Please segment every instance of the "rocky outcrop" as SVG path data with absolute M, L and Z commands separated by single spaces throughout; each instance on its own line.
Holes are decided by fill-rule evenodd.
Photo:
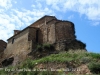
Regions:
M 48 55 L 54 53 L 65 50 L 66 51 L 68 51 L 70 49 L 85 49 L 86 45 L 80 41 L 76 39 L 75 32 L 75 30 L 74 23 L 73 23 L 69 21 L 60 20 L 53 16 L 47 16 L 47 15 L 43 17 L 38 20 L 29 26 L 24 29 L 20 31 L 21 30 L 14 30 L 14 35 L 8 39 L 8 41 L 6 49 L 4 52 L 4 56 L 6 56 L 2 58 L 5 58 L 1 61 L 3 61 L 7 59 L 7 61 L 4 62 L 8 62 L 8 60 L 11 56 L 12 54 L 13 56 L 13 57 L 17 59 L 18 61 L 21 60 L 25 59 L 27 56 L 28 55 L 32 55 L 34 59 L 35 58 L 40 58 Z M 54 46 L 54 49 L 53 49 L 46 47 L 46 46 L 41 49 L 40 47 L 40 49 L 36 49 L 36 45 L 39 44 L 46 44 L 44 43 L 48 44 L 52 44 L 50 45 Z M 14 60 L 14 63 L 16 63 L 18 62 Z M 6 47 L 4 46 L 2 50 Z M 3 56 L 3 53 L 2 54 Z
M 71 50 L 75 50 L 79 49 L 86 50 L 86 44 L 76 39 L 73 40 L 69 39 L 68 40 L 60 41 L 56 43 L 55 44 L 56 51 L 57 50 L 63 51 L 62 50 L 66 51 Z

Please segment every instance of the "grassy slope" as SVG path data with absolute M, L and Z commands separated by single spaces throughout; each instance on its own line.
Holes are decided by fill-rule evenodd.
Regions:
M 44 57 L 40 59 L 34 60 L 28 59 L 19 65 L 18 65 L 14 67 L 9 67 L 10 69 L 14 68 L 12 69 L 18 68 L 22 68 L 20 69 L 25 68 L 31 69 L 35 67 L 33 66 L 35 66 L 41 63 L 45 63 L 49 62 L 50 64 L 50 62 L 55 63 L 60 63 L 73 62 L 73 65 L 74 63 L 76 67 L 80 66 L 82 64 L 87 64 L 91 70 L 92 72 L 91 65 L 93 65 L 93 62 L 96 67 L 97 66 L 99 66 L 100 68 L 100 64 L 96 65 L 95 64 L 96 63 L 100 63 L 100 54 L 92 53 L 85 52 L 84 50 L 77 50 L 73 51 L 71 50 L 67 52 L 62 52 L 58 54 L 52 54 L 49 56 Z M 35 75 L 36 74 L 37 75 L 37 72 L 32 73 L 34 72 L 27 73 L 29 72 L 25 73 L 27 72 L 17 72 L 16 75 L 19 74 L 17 75 L 21 74 L 19 75 L 26 75 L 24 74 L 29 75 Z M 2 74 L 6 74 L 9 72 L 2 70 L 0 72 L 1 74 L 0 75 Z M 50 71 L 48 75 L 51 75 Z M 41 72 L 41 75 L 44 75 L 44 73 L 42 74 Z M 13 73 L 15 72 L 11 72 L 9 73 Z M 40 75 L 39 73 L 38 75 Z M 45 75 L 47 75 L 46 73 Z M 69 75 L 71 75 L 70 73 Z

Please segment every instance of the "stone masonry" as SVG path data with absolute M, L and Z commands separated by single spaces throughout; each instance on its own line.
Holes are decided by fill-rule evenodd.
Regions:
M 8 41 L 6 50 L 4 52 L 4 58 L 16 57 L 20 59 L 23 59 L 27 57 L 27 54 L 33 50 L 34 50 L 35 47 L 37 43 L 40 44 L 46 43 L 54 45 L 56 50 L 65 50 L 67 46 L 67 49 L 71 49 L 69 48 L 68 47 L 69 42 L 71 45 L 71 41 L 76 40 L 75 31 L 74 25 L 73 23 L 69 21 L 65 21 L 59 20 L 54 16 L 48 16 L 46 15 L 30 25 L 24 29 L 22 30 L 14 30 L 14 35 L 7 40 Z M 84 44 L 81 42 L 82 45 L 84 45 Z M 84 47 L 85 50 L 85 45 Z

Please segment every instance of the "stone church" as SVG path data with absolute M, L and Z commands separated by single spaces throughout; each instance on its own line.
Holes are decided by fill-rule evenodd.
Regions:
M 25 57 L 30 51 L 31 53 L 32 49 L 33 51 L 37 43 L 40 44 L 46 43 L 51 44 L 53 44 L 54 45 L 56 50 L 62 50 L 66 49 L 65 46 L 66 48 L 66 43 L 69 43 L 76 40 L 75 31 L 74 25 L 73 23 L 69 21 L 59 20 L 54 16 L 50 16 L 46 15 L 47 16 L 44 16 L 24 29 L 22 30 L 14 30 L 14 35 L 7 40 L 8 41 L 6 49 L 4 52 L 4 56 L 5 54 L 4 58 L 11 58 L 9 57 L 14 56 L 12 57 L 20 55 L 20 57 L 15 57 L 14 59 L 16 60 L 15 63 L 17 60 L 19 58 L 24 59 L 21 57 Z M 84 45 L 84 47 L 82 47 L 84 50 L 85 46 L 82 42 L 77 41 L 81 44 L 79 45 Z M 74 43 L 75 45 L 78 43 Z M 69 44 L 68 46 L 70 46 Z

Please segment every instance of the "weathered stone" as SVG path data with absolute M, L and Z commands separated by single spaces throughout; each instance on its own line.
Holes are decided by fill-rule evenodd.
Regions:
M 5 48 L 6 50 L 7 43 L 5 41 L 1 40 L 0 41 L 0 61 L 3 56 L 4 52 Z
M 14 59 L 13 57 L 6 59 L 2 61 L 2 66 L 4 67 L 12 64 Z
M 32 53 L 32 51 L 37 54 L 33 54 L 35 55 L 38 54 L 39 58 L 41 56 L 42 58 L 41 52 L 34 52 L 35 49 L 37 44 L 43 44 L 45 43 L 54 45 L 56 50 L 64 50 L 72 48 L 75 49 L 77 48 L 75 47 L 76 46 L 81 49 L 81 48 L 85 48 L 85 47 L 82 42 L 76 41 L 72 41 L 75 40 L 76 40 L 75 31 L 74 25 L 73 23 L 69 21 L 65 21 L 59 20 L 55 17 L 53 16 L 45 16 L 41 18 L 26 28 L 21 31 L 17 30 L 15 30 L 15 32 L 13 36 L 8 39 L 8 42 L 6 50 L 4 52 L 4 57 L 5 59 L 10 57 L 10 55 L 18 56 L 19 57 L 18 59 L 20 60 L 25 58 L 26 56 L 27 58 L 27 55 Z M 48 55 L 48 51 L 47 54 L 44 52 L 44 57 L 46 55 Z M 70 45 L 73 45 L 74 43 L 75 46 L 73 47 Z M 22 55 L 20 58 L 19 56 L 22 54 Z M 22 53 L 26 52 L 25 53 L 25 54 Z

